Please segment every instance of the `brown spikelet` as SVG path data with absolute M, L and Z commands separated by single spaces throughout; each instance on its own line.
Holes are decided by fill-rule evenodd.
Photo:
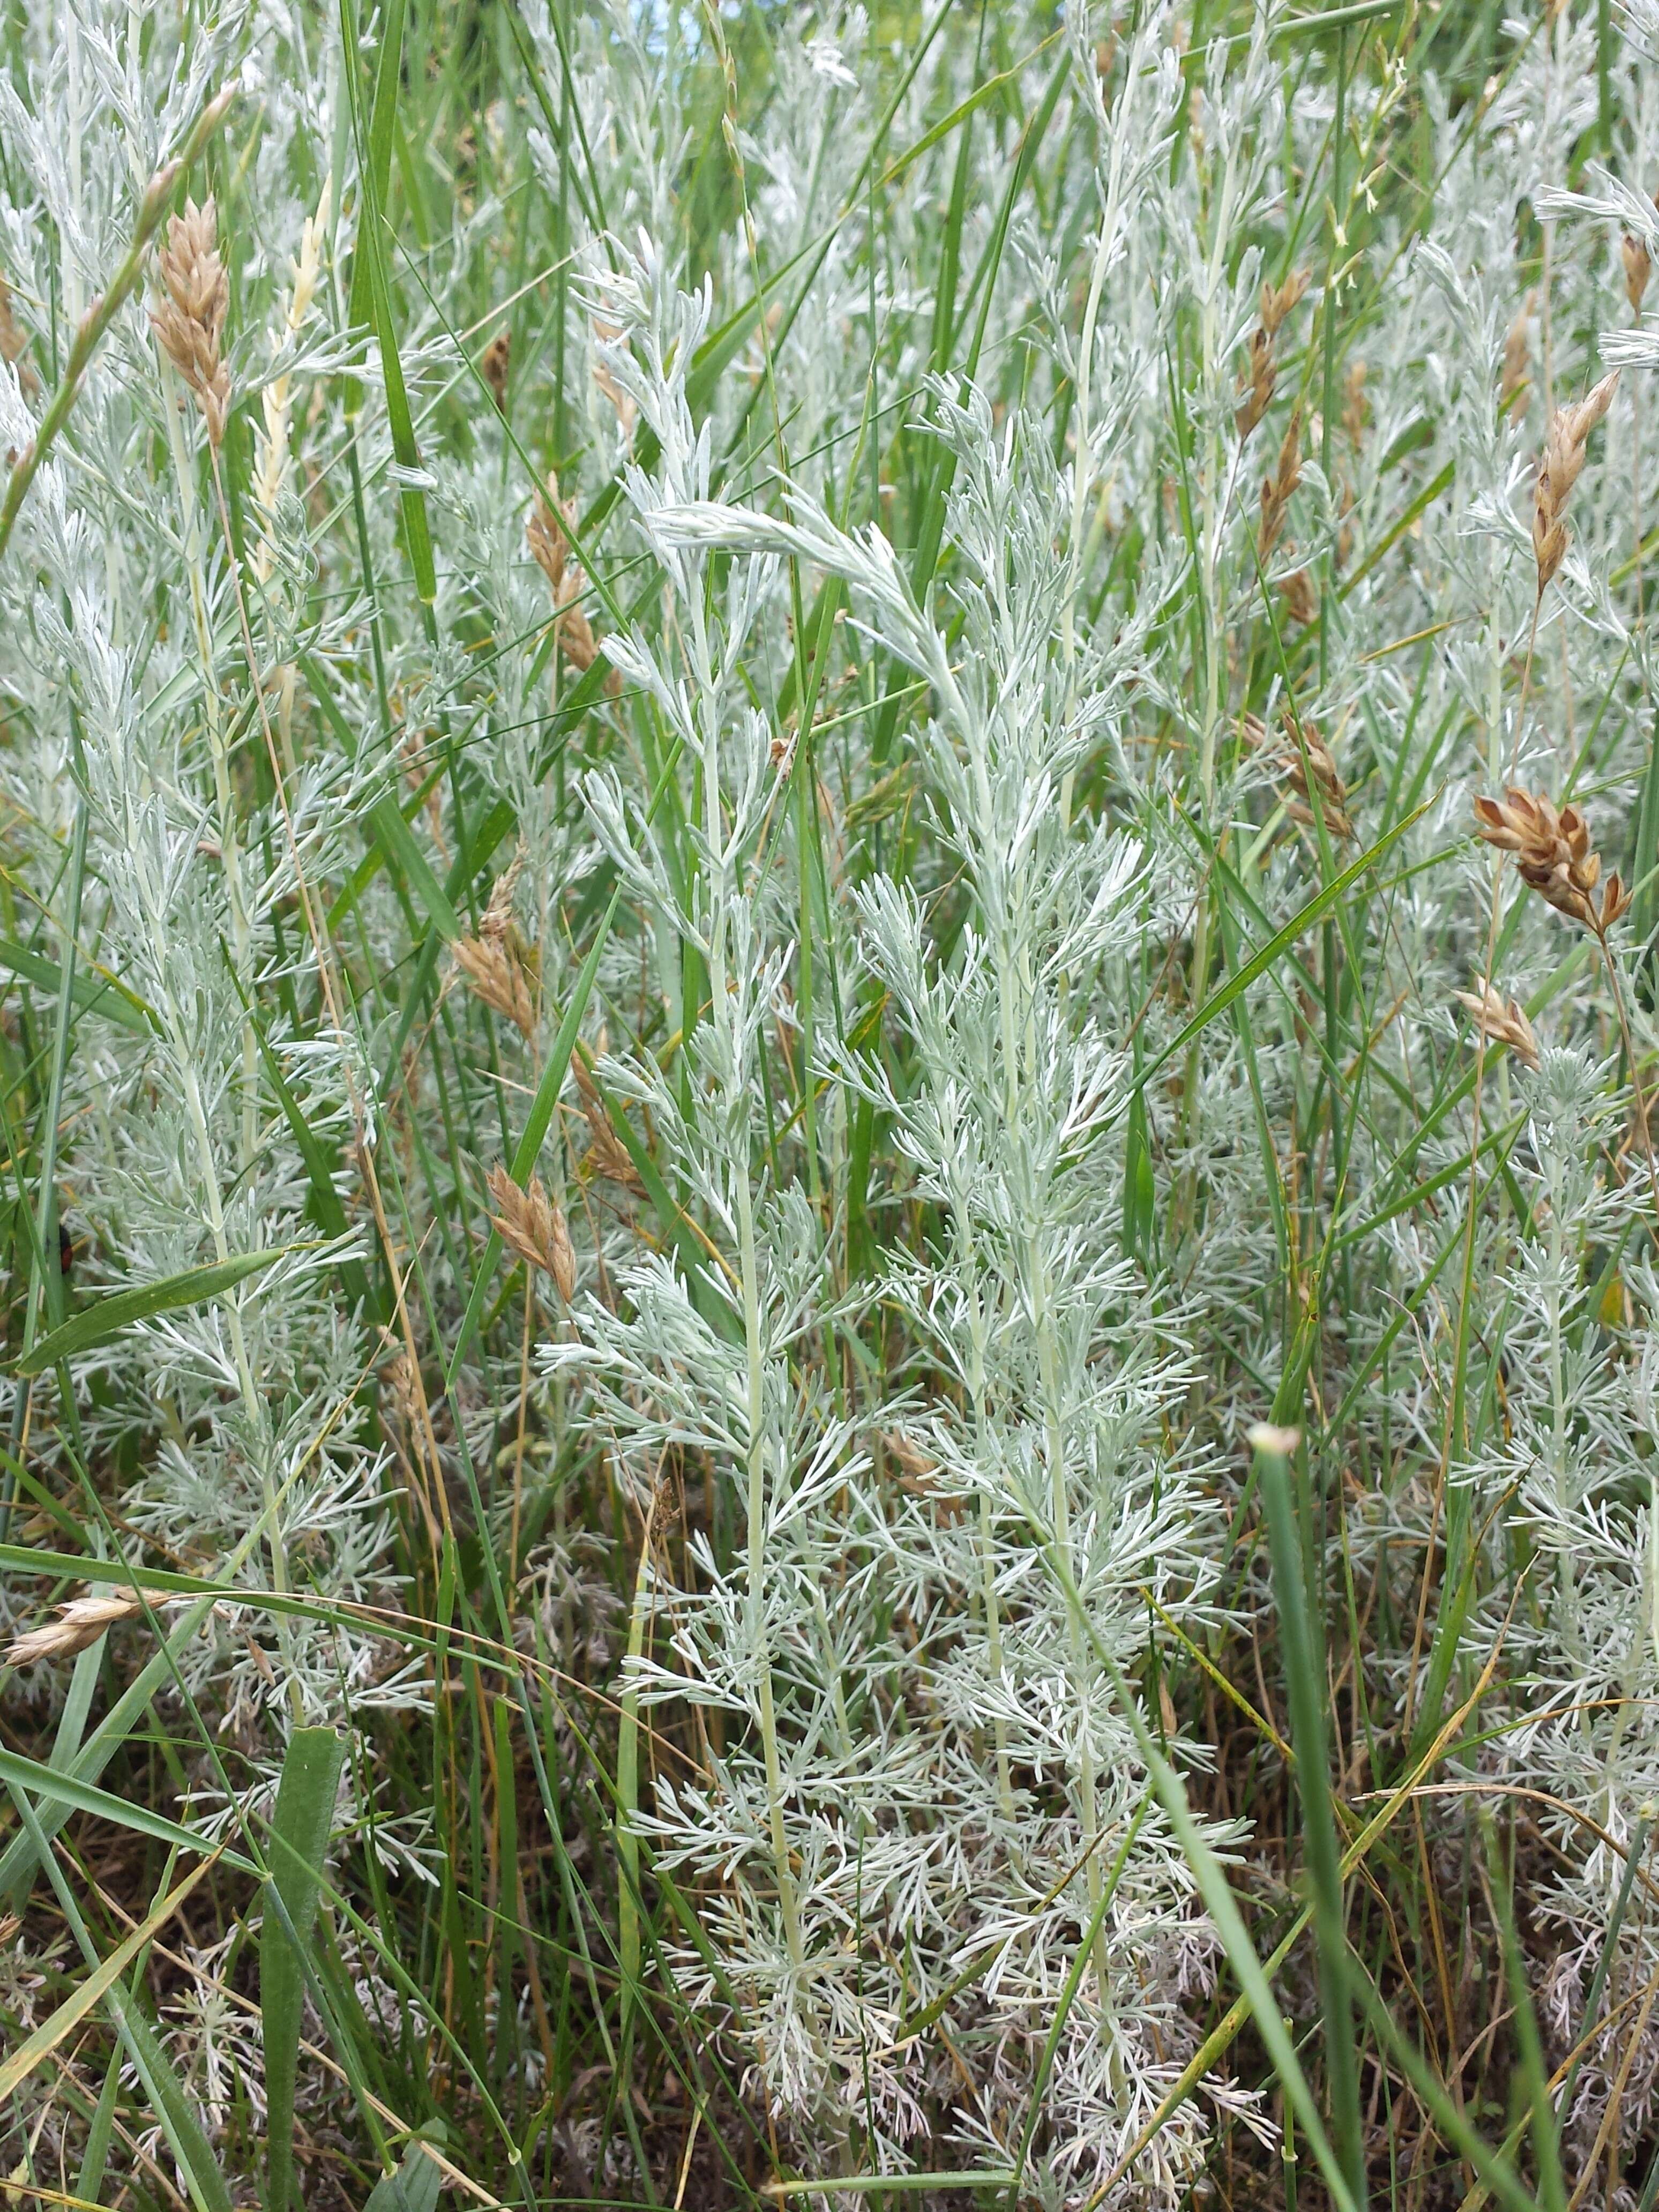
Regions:
M 382 1332 L 389 1348 L 389 1355 L 380 1368 L 381 1377 L 405 1431 L 417 1434 L 420 1426 L 422 1412 L 422 1395 L 417 1386 L 418 1379 L 406 1348 L 386 1331 Z
M 608 1031 L 603 1027 L 595 1045 L 591 1048 L 580 1043 L 572 1053 L 570 1068 L 585 1107 L 591 1107 L 599 1102 L 599 1093 L 591 1072 L 592 1063 L 604 1057 L 608 1050 Z
M 1502 801 L 1478 795 L 1474 801 L 1478 836 L 1486 842 L 1515 855 L 1519 873 L 1553 908 L 1602 937 L 1628 908 L 1631 896 L 1616 871 L 1602 880 L 1601 856 L 1591 847 L 1588 825 L 1580 810 L 1571 803 L 1558 810 L 1547 797 L 1510 786 Z
M 474 994 L 493 1011 L 513 1021 L 528 1038 L 535 1030 L 534 1005 L 524 970 L 514 949 L 501 937 L 468 937 L 459 939 L 453 949 L 455 964 Z
M 615 412 L 625 441 L 630 441 L 637 416 L 637 407 L 634 398 L 618 382 L 608 362 L 602 356 L 596 358 L 591 372 L 594 384 L 610 403 Z M 612 341 L 621 334 L 618 327 L 596 317 L 592 325 L 594 336 L 602 342 Z
M 515 1182 L 502 1166 L 496 1164 L 487 1176 L 487 1187 L 498 1211 L 490 1218 L 505 1243 L 528 1263 L 551 1277 L 566 1304 L 573 1299 L 576 1285 L 575 1258 L 562 1208 L 548 1194 L 539 1178 L 532 1176 L 527 1190 Z
M 1369 423 L 1370 410 L 1364 389 L 1368 375 L 1367 364 L 1364 359 L 1357 357 L 1350 364 L 1345 379 L 1344 398 L 1341 418 L 1344 428 L 1352 444 L 1357 448 L 1362 444 L 1364 432 Z
M 12 303 L 11 289 L 3 276 L 0 276 L 0 359 L 16 369 L 20 388 L 26 397 L 39 390 L 39 380 L 30 365 L 22 357 L 29 343 L 28 336 L 17 323 Z
M 1294 794 L 1283 801 L 1290 818 L 1308 825 L 1315 821 L 1310 800 L 1310 775 L 1318 789 L 1320 811 L 1328 834 L 1340 842 L 1352 841 L 1357 834 L 1346 811 L 1346 791 L 1329 749 L 1317 726 L 1304 716 L 1299 726 L 1286 709 L 1280 732 L 1270 737 L 1261 720 L 1247 714 L 1241 722 L 1241 733 L 1247 744 L 1263 753 Z
M 1558 571 L 1570 544 L 1565 515 L 1571 491 L 1583 468 L 1589 434 L 1606 416 L 1618 384 L 1620 371 L 1614 370 L 1593 388 L 1583 401 L 1557 410 L 1550 424 L 1535 488 L 1533 538 L 1537 569 L 1537 589 L 1540 596 Z
M 550 482 L 549 493 L 538 491 L 526 526 L 526 543 L 548 580 L 554 600 L 556 637 L 560 648 L 578 672 L 586 672 L 597 657 L 599 647 L 587 618 L 579 602 L 586 583 L 581 567 L 569 559 L 569 540 L 558 519 L 574 525 L 574 502 L 558 503 L 556 484 Z
M 555 509 L 559 507 L 556 483 L 550 479 L 549 493 L 538 489 L 526 527 L 526 543 L 532 555 L 545 574 L 556 603 L 563 581 L 568 555 L 568 540 L 556 517 Z
M 482 938 L 507 944 L 514 939 L 513 902 L 514 891 L 526 862 L 526 847 L 521 836 L 511 863 L 494 884 L 488 906 L 480 920 L 479 932 Z
M 498 410 L 505 416 L 511 349 L 510 331 L 505 325 L 491 340 L 480 359 L 480 370 L 489 388 Z
M 1529 290 L 1508 328 L 1504 346 L 1499 395 L 1499 412 L 1509 412 L 1520 404 L 1528 386 L 1530 365 L 1529 326 L 1536 295 Z
M 199 207 L 187 200 L 184 214 L 172 218 L 157 262 L 165 295 L 150 319 L 163 351 L 200 404 L 211 444 L 216 450 L 222 442 L 230 401 L 229 374 L 221 351 L 228 300 L 228 281 L 216 247 L 216 208 L 211 196 Z
M 1304 568 L 1297 570 L 1282 580 L 1279 588 L 1288 617 L 1293 622 L 1304 627 L 1310 626 L 1318 617 L 1318 601 L 1307 570 Z
M 585 1102 L 590 1140 L 584 1159 L 584 1166 L 593 1174 L 635 1192 L 644 1187 L 629 1151 L 616 1131 L 604 1103 L 596 1091 L 593 1097 Z
M 1505 1044 L 1523 1065 L 1535 1073 L 1540 1064 L 1536 1039 L 1522 1007 L 1513 999 L 1506 1000 L 1484 980 L 1480 980 L 1477 992 L 1455 992 L 1455 999 L 1469 1012 L 1478 1030 L 1491 1041 Z
M 1260 319 L 1249 341 L 1249 364 L 1238 386 L 1243 397 L 1235 413 L 1235 426 L 1242 440 L 1248 437 L 1265 415 L 1273 396 L 1278 377 L 1273 345 L 1279 329 L 1308 287 L 1308 271 L 1297 270 L 1278 288 L 1264 282 L 1261 300 Z
M 1261 494 L 1260 554 L 1264 562 L 1281 535 L 1291 497 L 1301 482 L 1302 470 L 1299 439 L 1300 424 L 1299 410 L 1295 410 L 1287 426 L 1273 473 L 1263 478 Z
M 1272 343 L 1262 326 L 1257 325 L 1249 342 L 1249 365 L 1245 374 L 1240 380 L 1240 389 L 1245 395 L 1235 412 L 1235 425 L 1241 440 L 1249 436 L 1266 413 L 1275 389 L 1277 374 Z
M 1628 303 L 1633 313 L 1639 315 L 1651 268 L 1650 258 L 1645 245 L 1628 233 L 1621 238 L 1621 256 Z
M 1261 304 L 1261 325 L 1270 338 L 1275 337 L 1285 319 L 1304 295 L 1310 281 L 1309 270 L 1295 270 L 1276 289 L 1269 283 L 1263 283 Z
M 94 1644 L 110 1627 L 139 1614 L 143 1609 L 139 1597 L 131 1589 L 92 1589 L 59 1606 L 53 1619 L 13 1638 L 6 1654 L 7 1662 L 15 1668 L 75 1656 Z M 170 1601 L 174 1594 L 148 1589 L 143 1597 L 154 1610 Z
M 890 1428 L 880 1431 L 880 1437 L 888 1452 L 903 1473 L 913 1477 L 924 1477 L 936 1472 L 939 1465 L 937 1459 L 927 1451 L 902 1430 Z

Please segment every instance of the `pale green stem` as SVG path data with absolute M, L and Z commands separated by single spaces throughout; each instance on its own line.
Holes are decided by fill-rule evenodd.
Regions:
M 745 1334 L 748 1423 L 746 1575 L 750 1632 L 758 1662 L 760 1718 L 767 1785 L 769 1826 L 781 1917 L 792 1962 L 804 1969 L 805 1959 L 783 1813 L 783 1791 L 770 1651 L 765 1617 L 766 1428 L 763 1357 L 751 1190 L 746 1155 L 734 1164 L 733 1182 L 738 1222 L 740 1278 Z M 720 856 L 723 845 L 713 666 L 702 606 L 696 592 L 690 595 L 694 665 L 710 714 L 703 750 L 705 832 L 710 851 Z M 711 1018 L 718 1024 L 730 1024 L 726 943 L 727 911 L 738 891 L 730 860 L 722 859 L 712 885 L 709 971 Z

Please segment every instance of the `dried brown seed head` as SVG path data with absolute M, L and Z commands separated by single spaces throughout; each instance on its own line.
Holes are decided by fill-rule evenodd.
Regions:
M 576 1284 L 575 1257 L 562 1208 L 550 1197 L 538 1177 L 532 1176 L 527 1190 L 519 1186 L 499 1164 L 489 1171 L 486 1184 L 499 1211 L 491 1218 L 504 1243 L 530 1264 L 551 1277 L 567 1305 L 574 1297 Z
M 1273 473 L 1263 479 L 1261 494 L 1260 554 L 1264 562 L 1282 534 L 1291 498 L 1301 482 L 1302 471 L 1299 438 L 1299 410 L 1291 412 Z
M 1306 292 L 1310 280 L 1310 272 L 1304 269 L 1293 271 L 1277 289 L 1264 281 L 1261 301 L 1261 325 L 1270 339 L 1274 337 L 1285 319 Z
M 556 483 L 550 482 L 547 494 L 538 490 L 526 524 L 526 542 L 547 578 L 554 598 L 556 640 L 559 647 L 579 672 L 586 672 L 598 655 L 599 647 L 586 616 L 578 602 L 587 583 L 580 566 L 569 558 L 569 538 L 560 521 L 574 526 L 575 516 L 574 502 L 558 502 Z
M 1650 257 L 1645 245 L 1627 233 L 1621 239 L 1621 255 L 1628 302 L 1633 313 L 1639 314 L 1651 270 Z
M 139 1614 L 143 1608 L 138 1595 L 131 1588 L 91 1589 L 60 1606 L 51 1620 L 14 1638 L 5 1655 L 9 1664 L 16 1668 L 74 1656 L 91 1646 L 112 1626 Z M 146 1589 L 143 1598 L 154 1610 L 173 1601 L 173 1593 Z
M 382 1364 L 380 1373 L 405 1429 L 417 1433 L 421 1425 L 422 1399 L 418 1376 L 405 1346 L 392 1336 L 388 1330 L 382 1333 L 391 1353 Z
M 510 363 L 511 344 L 510 331 L 505 325 L 491 340 L 481 357 L 480 368 L 499 411 L 506 414 L 506 398 Z
M 1537 588 L 1540 595 L 1559 570 L 1570 543 L 1565 518 L 1571 494 L 1583 465 L 1589 434 L 1607 415 L 1620 374 L 1616 369 L 1595 386 L 1583 400 L 1556 410 L 1550 425 L 1535 487 L 1533 538 L 1537 569 Z
M 902 1430 L 892 1428 L 880 1431 L 881 1438 L 889 1453 L 902 1472 L 913 1477 L 922 1477 L 936 1473 L 939 1461 Z
M 1362 442 L 1364 431 L 1369 422 L 1370 411 L 1364 389 L 1368 374 L 1367 364 L 1363 358 L 1355 358 L 1351 363 L 1346 375 L 1342 422 L 1351 441 L 1357 448 Z
M 1499 394 L 1499 412 L 1510 410 L 1523 396 L 1528 383 L 1530 362 L 1529 326 L 1534 304 L 1534 295 L 1529 291 L 1510 325 L 1504 340 Z
M 1238 382 L 1243 401 L 1235 411 L 1235 425 L 1241 440 L 1248 438 L 1266 413 L 1275 389 L 1277 373 L 1273 348 L 1278 331 L 1308 286 L 1308 271 L 1297 270 L 1276 288 L 1265 281 L 1261 289 L 1260 319 L 1249 341 L 1249 358 L 1246 371 Z
M 228 301 L 228 280 L 216 246 L 216 208 L 211 196 L 199 207 L 187 200 L 184 213 L 169 220 L 167 242 L 158 254 L 158 266 L 165 296 L 150 318 L 164 353 L 200 403 L 211 445 L 216 449 L 222 442 L 230 401 L 229 375 L 221 349 Z
M 1507 1001 L 1486 981 L 1480 979 L 1477 993 L 1458 992 L 1453 995 L 1470 1013 L 1478 1030 L 1491 1041 L 1504 1044 L 1529 1069 L 1535 1072 L 1540 1065 L 1537 1041 L 1523 1009 L 1513 998 Z
M 583 1158 L 586 1170 L 625 1188 L 638 1191 L 644 1186 L 629 1150 L 613 1126 L 604 1102 L 596 1091 L 594 1096 L 585 1103 L 589 1131 L 589 1144 Z
M 1240 391 L 1245 395 L 1235 412 L 1235 425 L 1241 440 L 1248 438 L 1266 413 L 1273 395 L 1277 374 L 1271 337 L 1260 325 L 1250 337 L 1248 369 L 1240 380 Z
M 556 604 L 562 586 L 568 556 L 568 543 L 566 532 L 560 526 L 560 517 L 569 520 L 568 511 L 559 501 L 556 480 L 550 478 L 546 490 L 538 489 L 526 527 L 527 546 L 547 577 Z
M 513 917 L 514 896 L 527 858 L 526 846 L 521 835 L 511 863 L 493 884 L 489 904 L 480 921 L 480 936 L 500 942 L 507 942 L 515 935 Z
M 1304 568 L 1294 571 L 1279 585 L 1288 617 L 1293 622 L 1304 627 L 1310 626 L 1318 617 L 1319 605 L 1308 571 Z
M 468 937 L 459 939 L 453 949 L 456 967 L 465 976 L 471 989 L 486 1006 L 515 1024 L 528 1038 L 535 1030 L 535 1007 L 522 966 L 511 948 L 500 938 Z
M 1311 825 L 1314 818 L 1310 803 L 1310 776 L 1317 789 L 1320 811 L 1328 835 L 1340 841 L 1352 841 L 1357 834 L 1346 811 L 1346 791 L 1330 750 L 1316 725 L 1304 717 L 1298 723 L 1286 708 L 1280 732 L 1270 735 L 1258 717 L 1247 714 L 1240 725 L 1243 741 L 1271 760 L 1276 773 L 1290 785 L 1293 796 L 1285 799 L 1285 811 L 1294 820 Z
M 1515 856 L 1519 873 L 1553 908 L 1601 936 L 1627 909 L 1631 897 L 1616 871 L 1602 883 L 1601 857 L 1591 847 L 1588 825 L 1579 809 L 1571 803 L 1559 810 L 1547 797 L 1510 786 L 1502 801 L 1479 795 L 1474 801 L 1478 836 L 1485 842 Z M 1600 886 L 1600 902 L 1593 896 Z

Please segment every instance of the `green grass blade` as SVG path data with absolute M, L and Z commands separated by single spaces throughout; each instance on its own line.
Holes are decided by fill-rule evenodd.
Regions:
M 1313 1547 L 1295 1528 L 1289 1455 L 1300 1443 L 1294 1432 L 1258 1425 L 1251 1436 L 1260 1486 L 1266 1508 L 1296 1765 L 1296 1788 L 1302 1808 L 1304 1850 L 1312 1887 L 1326 2063 L 1333 2126 L 1348 2185 L 1357 2204 L 1364 2205 L 1366 2193 L 1359 2052 L 1354 2034 L 1347 1966 L 1348 1944 L 1336 1825 L 1331 1801 L 1322 1706 L 1324 1673 L 1310 1618 L 1304 1563 Z
M 285 1257 L 289 1247 L 240 1255 L 101 1296 L 38 1342 L 18 1363 L 19 1374 L 35 1376 L 70 1358 L 105 1344 L 135 1322 L 216 1298 Z
M 72 996 L 76 1012 L 107 1020 L 138 1036 L 148 1037 L 157 1034 L 157 1019 L 140 998 L 116 978 L 99 971 L 84 972 L 82 963 L 76 962 L 72 981 Z M 56 996 L 62 986 L 59 963 L 9 939 L 0 937 L 0 967 L 11 971 L 45 994 Z
M 271 1887 L 283 1911 L 271 1911 L 269 1894 L 260 1948 L 260 2000 L 268 2113 L 266 2180 L 267 2212 L 287 2212 L 295 2193 L 294 2149 L 295 2099 L 304 1986 L 303 1956 L 317 1909 L 320 1876 L 327 1850 L 345 1751 L 344 1741 L 331 1727 L 295 1729 L 285 1753 L 273 1816 Z

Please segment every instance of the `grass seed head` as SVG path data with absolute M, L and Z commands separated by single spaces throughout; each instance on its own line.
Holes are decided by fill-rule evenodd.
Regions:
M 1530 363 L 1529 328 L 1534 304 L 1534 294 L 1528 292 L 1509 325 L 1504 345 L 1498 400 L 1500 414 L 1512 410 L 1522 402 L 1529 382 Z
M 526 525 L 526 543 L 550 583 L 556 611 L 555 624 L 557 644 L 579 673 L 591 667 L 599 648 L 586 614 L 578 602 L 587 581 L 580 565 L 569 560 L 569 544 L 566 531 L 560 526 L 560 518 L 568 524 L 574 521 L 574 502 L 559 503 L 556 483 L 550 479 L 547 492 L 538 490 Z
M 1306 568 L 1299 568 L 1285 578 L 1279 586 L 1288 618 L 1303 628 L 1310 626 L 1317 619 L 1319 610 L 1318 600 Z
M 19 1668 L 77 1655 L 94 1644 L 110 1627 L 139 1614 L 143 1608 L 138 1594 L 131 1589 L 90 1589 L 59 1606 L 53 1619 L 13 1638 L 6 1655 L 8 1664 Z M 143 1597 L 153 1609 L 172 1601 L 173 1594 L 147 1589 Z
M 1315 819 L 1310 805 L 1310 775 L 1318 791 L 1320 810 L 1328 834 L 1340 842 L 1352 841 L 1357 834 L 1346 811 L 1346 791 L 1329 749 L 1317 726 L 1304 717 L 1298 725 L 1286 709 L 1281 733 L 1270 737 L 1261 720 L 1250 714 L 1243 716 L 1240 731 L 1245 743 L 1271 761 L 1276 772 L 1289 784 L 1293 795 L 1284 799 L 1286 813 L 1295 821 L 1310 826 Z
M 1260 553 L 1264 562 L 1282 534 L 1291 498 L 1302 480 L 1299 410 L 1294 410 L 1287 426 L 1274 471 L 1263 479 L 1261 493 Z
M 585 1106 L 591 1139 L 585 1157 L 585 1166 L 592 1172 L 623 1188 L 638 1192 L 644 1185 L 629 1152 L 614 1127 L 601 1098 L 596 1094 Z
M 492 339 L 482 356 L 480 368 L 499 411 L 505 416 L 511 348 L 510 331 L 504 326 Z
M 1239 386 L 1244 396 L 1234 416 L 1240 439 L 1247 438 L 1263 417 L 1273 395 L 1277 374 L 1273 345 L 1279 328 L 1307 289 L 1309 272 L 1297 270 L 1277 288 L 1266 282 L 1262 286 L 1260 320 L 1249 342 L 1249 364 Z
M 1602 936 L 1629 906 L 1630 896 L 1616 870 L 1602 880 L 1601 858 L 1591 846 L 1588 825 L 1580 810 L 1571 803 L 1558 810 L 1547 797 L 1510 786 L 1501 802 L 1480 795 L 1474 800 L 1478 834 L 1484 842 L 1515 855 L 1519 873 L 1554 909 Z
M 211 195 L 199 206 L 187 199 L 184 214 L 172 217 L 157 260 L 165 296 L 150 318 L 163 351 L 200 403 L 210 442 L 216 450 L 222 445 L 230 403 L 230 381 L 221 348 L 228 302 L 228 280 L 216 246 L 216 207 Z
M 534 1034 L 536 1011 L 521 963 L 502 936 L 486 936 L 459 939 L 453 948 L 454 962 L 473 994 L 492 1010 L 514 1023 L 527 1038 Z
M 499 1164 L 489 1170 L 486 1183 L 498 1211 L 490 1218 L 505 1243 L 527 1262 L 551 1278 L 567 1305 L 574 1297 L 576 1285 L 575 1257 L 563 1210 L 550 1198 L 540 1179 L 533 1176 L 526 1190 L 517 1184 Z
M 1540 1064 L 1536 1038 L 1522 1007 L 1513 999 L 1506 1000 L 1482 978 L 1476 992 L 1456 992 L 1454 998 L 1470 1013 L 1477 1030 L 1489 1040 L 1504 1044 L 1526 1067 L 1536 1073 Z
M 1626 234 L 1621 240 L 1621 254 L 1627 299 L 1632 313 L 1639 315 L 1651 268 L 1650 257 L 1644 245 L 1631 234 Z
M 1570 542 L 1565 515 L 1572 490 L 1583 465 L 1588 436 L 1606 416 L 1618 384 L 1620 371 L 1614 370 L 1596 385 L 1583 400 L 1556 410 L 1549 428 L 1535 488 L 1533 540 L 1537 568 L 1537 589 L 1540 595 L 1559 569 Z

